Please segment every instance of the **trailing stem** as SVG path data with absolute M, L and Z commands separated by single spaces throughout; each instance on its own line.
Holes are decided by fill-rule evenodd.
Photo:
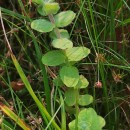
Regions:
M 78 120 L 79 108 L 78 102 L 79 98 L 79 91 L 76 87 L 76 102 L 75 106 L 76 110 L 76 117 L 75 126 L 75 130 L 78 130 Z

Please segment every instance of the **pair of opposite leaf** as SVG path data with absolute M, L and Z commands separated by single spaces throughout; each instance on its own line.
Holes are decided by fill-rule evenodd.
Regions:
M 63 67 L 61 67 L 59 72 L 60 78 L 62 81 L 67 87 L 80 88 L 82 87 L 83 88 L 88 85 L 87 79 L 84 76 L 84 78 L 79 75 L 79 72 L 77 68 L 71 65 L 72 62 L 74 62 L 74 63 L 81 60 L 85 57 L 90 53 L 90 50 L 84 47 L 75 47 L 71 48 L 63 50 L 55 50 L 47 52 L 44 56 L 43 54 L 42 61 L 42 62 L 44 65 L 51 66 L 56 66 L 60 65 Z
M 38 5 L 37 9 L 39 13 L 43 16 L 54 15 L 54 17 L 52 16 L 54 22 L 50 21 L 47 19 L 41 19 L 33 20 L 31 24 L 31 28 L 35 30 L 43 33 L 48 32 L 50 32 L 50 37 L 53 39 L 52 44 L 53 47 L 59 49 L 63 49 L 72 48 L 73 46 L 73 44 L 71 40 L 69 40 L 69 34 L 67 30 L 61 29 L 57 29 L 60 28 L 65 27 L 69 25 L 73 20 L 75 18 L 75 14 L 74 12 L 69 10 L 70 11 L 64 11 L 57 14 L 57 12 L 58 12 L 60 8 L 58 3 L 54 2 L 37 1 L 37 4 L 41 3 L 39 4 L 41 5 Z M 60 38 L 57 38 L 57 36 L 55 32 L 55 28 L 56 29 L 58 30 L 60 34 Z M 36 2 L 36 1 L 37 0 L 33 1 Z
M 52 31 L 54 28 L 59 28 L 68 26 L 73 20 L 75 18 L 75 14 L 74 12 L 69 10 L 70 11 L 64 11 L 59 13 L 54 16 L 54 19 L 55 23 L 50 22 L 48 19 L 41 19 L 33 20 L 31 24 L 31 28 L 33 28 L 35 30 L 43 33 Z
M 54 2 L 44 2 L 43 0 L 42 4 L 38 5 L 37 10 L 40 15 L 45 16 L 54 15 L 53 20 L 53 22 L 46 19 L 39 19 L 32 21 L 31 26 L 33 29 L 43 33 L 45 32 L 49 32 L 53 30 L 54 28 L 58 28 L 65 27 L 71 23 L 75 17 L 75 13 L 72 11 L 64 11 L 57 14 L 58 10 L 59 12 L 60 7 L 58 3 Z

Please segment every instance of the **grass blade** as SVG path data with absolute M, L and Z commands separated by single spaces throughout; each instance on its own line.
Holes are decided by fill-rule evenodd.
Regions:
M 11 109 L 7 107 L 7 106 L 0 102 L 0 109 L 7 115 L 17 123 L 22 129 L 26 130 L 30 130 L 32 129 L 28 127 L 25 123 L 26 122 L 22 122 L 24 121 L 22 120 L 11 110 L 9 110 Z
M 51 117 L 46 109 L 43 105 L 39 100 L 32 89 L 32 88 L 29 82 L 22 69 L 17 60 L 13 54 L 11 54 L 11 57 L 16 68 L 20 76 L 28 91 L 37 105 L 40 111 L 42 116 L 46 122 L 47 123 L 48 122 L 47 119 L 50 121 L 51 119 Z M 52 124 L 57 130 L 60 130 L 59 126 L 58 126 L 54 120 L 53 119 Z

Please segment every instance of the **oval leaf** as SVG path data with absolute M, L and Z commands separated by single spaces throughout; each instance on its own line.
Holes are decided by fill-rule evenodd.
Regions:
M 72 48 L 73 47 L 73 43 L 69 40 L 66 38 L 62 38 L 60 39 L 56 39 L 52 41 L 52 45 L 54 48 L 63 49 Z
M 93 97 L 91 95 L 85 94 L 87 95 L 79 95 L 79 102 L 78 100 L 79 105 L 84 106 L 91 104 L 93 101 Z
M 58 50 L 53 50 L 55 51 L 51 51 L 45 54 L 42 58 L 42 63 L 49 66 L 55 66 L 65 63 L 66 58 L 64 54 L 63 55 L 62 51 Z
M 43 16 L 47 16 L 46 12 L 43 10 L 43 5 L 39 5 L 37 8 L 38 13 Z
M 56 3 L 47 3 L 49 2 L 45 3 L 43 6 L 43 9 L 46 13 L 47 15 L 52 14 L 56 14 L 60 8 L 59 4 L 55 2 Z
M 80 78 L 78 84 L 77 83 L 76 88 L 81 88 L 79 89 L 83 88 L 86 88 L 89 84 L 88 80 L 82 75 L 80 75 Z
M 72 11 L 65 11 L 60 13 L 56 15 L 55 14 L 54 20 L 55 18 L 55 23 L 57 27 L 64 27 L 68 25 L 72 22 L 75 17 L 76 14 Z
M 65 101 L 68 106 L 73 106 L 76 102 L 76 90 L 74 89 L 68 89 L 65 93 Z
M 75 87 L 77 84 L 79 80 L 79 73 L 77 68 L 72 66 L 63 66 L 60 71 L 60 75 L 61 79 L 66 86 L 69 87 Z
M 55 24 L 53 24 L 47 20 L 43 19 L 37 19 L 39 20 L 34 20 L 31 24 L 31 28 L 37 31 L 42 32 L 48 32 L 52 31 L 55 26 L 53 25 Z
M 74 120 L 70 122 L 69 125 L 69 130 L 75 130 L 75 120 Z M 79 130 L 79 128 L 77 129 Z M 84 130 L 85 130 L 85 129 L 84 128 Z
M 98 119 L 100 128 L 104 127 L 105 126 L 105 122 L 104 118 L 103 118 L 100 116 L 98 116 Z
M 74 48 L 70 48 L 65 51 L 67 58 L 68 56 L 68 61 L 79 61 L 86 57 L 86 55 L 87 57 L 90 52 L 90 49 L 89 49 L 85 47 L 72 47 Z
M 69 39 L 70 37 L 68 31 L 63 29 L 58 29 L 59 32 L 61 36 L 61 38 L 65 38 Z M 51 33 L 50 31 L 50 36 L 49 34 L 50 38 L 52 38 L 53 40 L 57 39 L 57 36 L 55 32 L 55 28 Z
M 90 124 L 92 124 L 90 128 L 91 130 L 95 130 L 96 127 L 96 130 L 102 130 L 102 127 L 106 126 L 105 125 L 105 121 L 102 117 L 97 115 L 96 118 L 96 120 L 92 119 L 92 123 Z

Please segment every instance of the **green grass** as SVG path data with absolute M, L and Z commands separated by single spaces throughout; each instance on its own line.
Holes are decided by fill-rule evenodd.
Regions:
M 94 103 L 90 106 L 94 107 L 98 114 L 104 117 L 106 121 L 106 125 L 103 130 L 129 130 L 130 124 L 129 120 L 130 118 L 130 109 L 129 105 L 130 101 L 130 81 L 129 77 L 130 73 L 130 58 L 129 54 L 130 42 L 130 2 L 123 0 L 109 0 L 105 1 L 97 0 L 98 1 L 90 0 L 70 1 L 60 0 L 61 10 L 71 9 L 77 14 L 75 19 L 71 25 L 67 28 L 71 35 L 71 38 L 76 46 L 85 46 L 91 49 L 91 53 L 88 58 L 77 64 L 81 74 L 88 78 L 90 83 L 88 89 L 84 90 L 94 96 Z M 50 68 L 51 71 L 44 66 L 41 61 L 41 56 L 53 48 L 50 45 L 50 39 L 47 34 L 38 33 L 30 28 L 30 22 L 34 19 L 40 17 L 36 12 L 35 5 L 30 6 L 26 1 L 22 0 L 17 1 L 12 0 L 13 6 L 7 2 L 1 2 L 2 8 L 1 8 L 6 34 L 16 59 L 12 56 L 13 60 L 8 55 L 8 50 L 2 28 L 0 31 L 0 88 L 1 102 L 8 106 L 12 106 L 16 114 L 28 124 L 32 128 L 36 127 L 43 130 L 49 128 L 49 130 L 54 130 L 55 128 L 64 130 L 68 129 L 68 123 L 74 119 L 74 115 L 69 113 L 66 109 L 66 105 L 64 102 L 64 92 L 66 88 L 58 88 L 58 86 L 54 87 L 53 82 L 52 84 L 53 75 L 57 75 L 57 68 Z M 20 127 L 6 115 L 0 114 L 3 120 L 2 124 L 11 129 L 20 129 Z M 18 91 L 13 90 L 11 85 L 12 81 L 16 82 L 23 80 L 25 87 Z M 93 85 L 99 80 L 102 84 L 102 88 L 97 88 Z M 97 56 L 97 54 L 102 54 L 104 60 Z M 39 118 L 42 118 L 42 122 L 38 124 Z M 118 74 L 122 74 L 125 76 L 118 77 Z M 31 124 L 33 120 L 35 124 Z M 31 117 L 28 120 L 27 116 Z M 94 61 L 96 57 L 97 62 Z M 116 75 L 113 75 L 114 71 Z M 29 81 L 27 77 L 30 77 Z M 20 87 L 18 85 L 14 87 Z

